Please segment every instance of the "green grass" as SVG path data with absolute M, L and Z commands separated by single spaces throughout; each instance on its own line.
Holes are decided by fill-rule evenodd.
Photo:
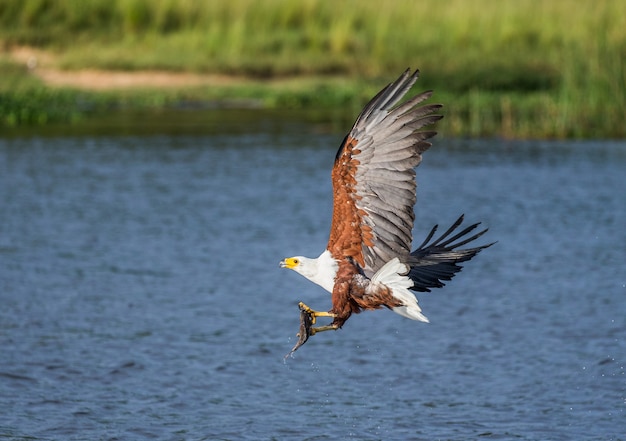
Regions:
M 27 75 L 25 68 L 8 62 L 0 58 L 0 71 L 2 80 L 0 84 L 0 125 L 41 124 L 57 121 L 76 121 L 81 113 L 77 108 L 76 104 L 80 99 L 79 95 L 71 91 L 55 90 L 50 90 L 42 86 L 40 82 Z
M 66 69 L 94 68 L 124 70 L 155 69 L 232 74 L 261 79 L 299 76 L 315 78 L 285 90 L 260 82 L 255 86 L 228 87 L 220 91 L 193 90 L 197 99 L 253 98 L 268 106 L 359 106 L 373 90 L 393 79 L 408 66 L 421 68 L 420 88 L 436 89 L 435 99 L 446 104 L 446 119 L 441 130 L 454 135 L 524 137 L 626 137 L 626 16 L 622 0 L 557 0 L 477 1 L 449 0 L 442 2 L 393 1 L 383 4 L 378 0 L 345 1 L 307 0 L 238 0 L 218 1 L 172 0 L 0 0 L 0 39 L 2 46 L 29 45 L 52 50 L 59 65 Z M 164 105 L 186 97 L 192 90 L 155 93 Z M 131 105 L 145 103 L 145 97 L 107 97 Z M 0 71 L 4 77 L 5 62 Z
M 2 76 L 0 83 L 0 125 L 10 126 L 67 122 L 78 123 L 88 117 L 113 110 L 151 111 L 156 109 L 181 107 L 188 108 L 224 107 L 259 108 L 274 109 L 278 108 L 319 110 L 331 119 L 353 119 L 364 102 L 377 92 L 381 85 L 378 81 L 360 81 L 354 82 L 342 77 L 329 78 L 307 77 L 280 80 L 276 82 L 243 81 L 216 87 L 201 86 L 157 89 L 145 88 L 96 92 L 65 88 L 48 88 L 25 68 L 0 57 L 0 72 Z

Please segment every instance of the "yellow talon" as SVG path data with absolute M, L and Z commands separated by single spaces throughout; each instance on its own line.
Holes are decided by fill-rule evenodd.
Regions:
M 335 314 L 330 312 L 315 311 L 302 302 L 299 302 L 300 314 L 300 331 L 297 335 L 298 340 L 290 352 L 284 357 L 287 358 L 290 356 L 300 347 L 305 344 L 309 337 L 319 332 L 338 329 L 337 325 L 332 324 L 324 326 L 312 327 L 312 326 L 316 321 L 316 317 L 335 317 Z
M 316 317 L 335 317 L 335 314 L 331 312 L 320 311 L 316 311 L 312 309 L 308 306 L 302 302 L 299 302 L 299 309 L 308 315 L 310 320 L 310 324 L 316 324 Z M 337 325 L 329 325 L 317 327 L 309 327 L 309 334 L 314 335 L 319 332 L 338 329 Z M 300 335 L 297 336 L 300 337 Z
M 316 324 L 316 317 L 335 317 L 335 314 L 330 312 L 320 311 L 316 311 L 312 309 L 308 306 L 302 302 L 299 302 L 299 308 L 310 315 L 312 324 Z

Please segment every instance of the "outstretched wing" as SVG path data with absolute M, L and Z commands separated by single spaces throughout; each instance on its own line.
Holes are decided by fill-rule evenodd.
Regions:
M 420 71 L 411 74 L 409 69 L 400 78 L 386 87 L 367 104 L 337 152 L 332 173 L 334 198 L 333 213 L 329 242 L 327 248 L 334 257 L 351 257 L 362 267 L 365 274 L 370 277 L 387 262 L 394 257 L 408 257 L 412 241 L 412 232 L 414 217 L 413 207 L 416 201 L 415 167 L 421 162 L 421 154 L 432 145 L 426 140 L 434 136 L 437 132 L 418 130 L 439 120 L 443 116 L 432 113 L 443 106 L 437 104 L 415 107 L 431 96 L 432 92 L 424 92 L 395 107 L 417 80 Z
M 443 281 L 448 281 L 463 268 L 458 264 L 469 260 L 483 249 L 492 245 L 493 243 L 472 248 L 458 249 L 460 247 L 478 238 L 488 231 L 485 229 L 468 236 L 472 232 L 478 227 L 479 223 L 473 224 L 458 232 L 455 230 L 463 223 L 463 214 L 449 229 L 436 239 L 429 243 L 439 227 L 435 225 L 421 245 L 411 253 L 411 256 L 407 262 L 411 267 L 409 275 L 415 285 L 411 289 L 417 291 L 430 291 L 430 288 L 444 287 Z

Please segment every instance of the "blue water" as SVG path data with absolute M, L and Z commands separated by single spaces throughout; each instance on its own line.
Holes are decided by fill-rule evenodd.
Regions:
M 417 323 L 385 310 L 354 315 L 340 331 L 315 335 L 286 364 L 282 358 L 294 344 L 299 321 L 297 303 L 300 299 L 317 309 L 330 308 L 329 295 L 297 274 L 277 267 L 281 258 L 297 254 L 317 256 L 326 244 L 331 208 L 329 170 L 342 133 L 320 134 L 314 127 L 208 135 L 19 137 L 0 140 L 0 438 L 14 440 L 241 440 L 465 440 L 469 439 L 526 440 L 626 440 L 626 142 L 516 142 L 437 139 L 418 169 L 417 243 L 436 222 L 444 228 L 464 212 L 468 222 L 481 221 L 491 229 L 483 242 L 499 241 L 480 254 L 444 289 L 418 295 L 430 324 Z

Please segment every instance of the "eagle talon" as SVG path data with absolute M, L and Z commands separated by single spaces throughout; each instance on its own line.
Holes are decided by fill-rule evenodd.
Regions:
M 304 314 L 308 316 L 308 320 L 309 320 L 311 325 L 316 323 L 316 318 L 315 311 L 302 302 L 298 302 L 300 303 L 298 305 L 301 312 L 301 322 L 303 321 L 302 318 L 303 318 L 302 314 Z
M 314 311 L 304 304 L 305 303 L 299 302 L 300 314 L 300 329 L 296 336 L 299 339 L 289 353 L 285 356 L 285 360 L 289 357 L 301 346 L 306 343 L 309 337 L 315 333 L 313 330 L 312 326 L 315 321 Z
M 302 312 L 307 314 L 310 316 L 312 324 L 316 324 L 316 317 L 333 317 L 333 319 L 336 315 L 335 314 L 331 312 L 321 311 L 317 311 L 312 309 L 308 306 L 302 302 L 299 302 L 299 307 L 301 311 Z
M 299 302 L 299 306 L 301 313 L 301 329 L 297 336 L 305 341 L 311 336 L 323 331 L 334 330 L 338 329 L 338 326 L 333 324 L 324 326 L 312 327 L 312 325 L 316 323 L 316 317 L 333 317 L 337 316 L 333 312 L 317 311 L 313 310 L 307 305 L 302 302 Z M 302 336 L 306 335 L 306 337 Z
M 335 314 L 328 312 L 322 312 L 313 310 L 302 302 L 299 303 L 300 315 L 300 329 L 296 336 L 298 340 L 292 349 L 284 358 L 285 360 L 294 354 L 294 352 L 308 341 L 309 337 L 314 335 L 317 333 L 330 330 L 336 330 L 340 327 L 334 324 L 316 327 L 311 326 L 315 323 L 315 316 L 334 317 Z

